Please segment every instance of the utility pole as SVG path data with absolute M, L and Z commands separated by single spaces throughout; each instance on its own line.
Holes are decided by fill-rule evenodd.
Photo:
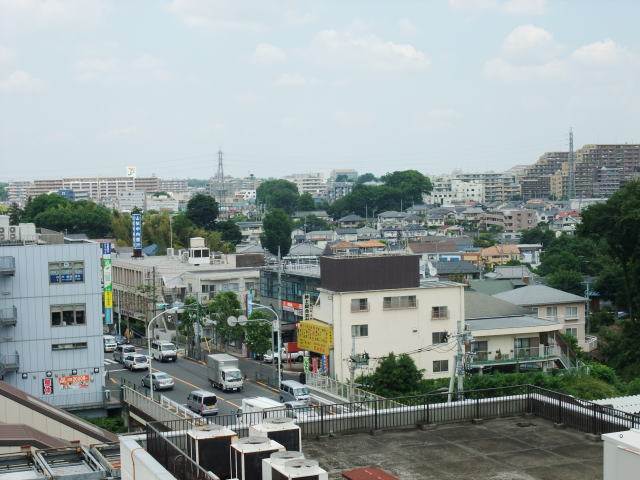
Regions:
M 568 164 L 569 168 L 568 185 L 567 193 L 568 201 L 575 197 L 575 173 L 574 154 L 573 135 L 573 131 L 570 127 L 569 136 L 569 153 Z
M 473 337 L 470 332 L 466 331 L 455 334 L 456 339 L 457 349 L 454 362 L 454 370 L 450 378 L 447 403 L 452 402 L 454 389 L 457 379 L 457 388 L 458 396 L 459 398 L 464 390 L 464 378 L 466 358 L 468 355 L 464 350 L 465 343 L 473 341 Z
M 279 315 L 276 316 L 277 328 L 277 356 L 274 349 L 274 359 L 277 359 L 278 372 L 281 372 L 281 348 L 282 350 L 281 339 L 282 334 L 281 331 L 281 318 L 283 314 L 282 305 L 282 265 L 281 248 L 279 244 L 278 249 L 278 270 L 277 274 L 278 282 L 278 295 L 277 299 Z M 282 386 L 278 383 L 278 389 Z M 280 383 L 281 378 L 279 378 Z

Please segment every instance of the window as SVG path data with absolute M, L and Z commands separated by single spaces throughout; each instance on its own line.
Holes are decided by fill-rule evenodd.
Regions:
M 368 325 L 366 324 L 363 324 L 359 325 L 352 325 L 351 330 L 352 337 L 367 337 L 368 335 Z
M 385 310 L 396 309 L 417 308 L 417 300 L 415 295 L 410 295 L 408 296 L 384 297 L 383 300 L 383 309 Z
M 568 306 L 570 307 L 565 307 L 565 318 L 568 319 L 578 319 L 578 307 L 576 306 Z
M 56 343 L 52 344 L 52 351 L 74 350 L 75 349 L 86 349 L 87 347 L 87 342 L 74 342 L 72 343 Z
M 432 319 L 448 319 L 448 307 L 446 306 L 436 306 L 432 307 Z
M 57 327 L 60 326 L 86 325 L 86 320 L 85 305 L 51 305 L 50 310 L 51 326 Z
M 578 334 L 578 329 L 576 328 L 566 328 L 565 330 L 565 334 L 572 336 L 575 338 L 577 338 Z
M 433 361 L 433 372 L 435 373 L 448 372 L 448 360 L 435 360 L 437 361 Z
M 351 302 L 351 312 L 365 312 L 369 311 L 368 300 L 367 298 L 361 298 L 357 299 L 352 299 Z
M 556 318 L 557 316 L 557 307 L 553 306 L 554 307 L 546 307 L 546 317 L 549 318 Z
M 254 290 L 255 286 L 255 282 L 245 282 L 245 290 L 249 291 L 250 290 Z
M 63 262 L 50 262 L 48 266 L 49 280 L 50 284 L 69 283 L 79 283 L 84 282 L 84 262 L 80 261 L 67 261 Z
M 432 332 L 432 344 L 440 344 L 447 343 L 448 341 L 448 335 L 446 331 L 442 332 Z

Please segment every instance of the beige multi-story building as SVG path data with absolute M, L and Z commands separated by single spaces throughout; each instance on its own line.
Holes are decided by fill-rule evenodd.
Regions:
M 296 185 L 300 194 L 304 194 L 308 193 L 314 197 L 320 197 L 326 194 L 327 185 L 322 173 L 306 173 L 302 174 L 294 174 L 284 177 L 286 180 L 290 181 Z
M 530 166 L 520 180 L 522 199 L 527 200 L 537 198 L 548 199 L 551 195 L 551 177 L 561 168 L 562 164 L 567 162 L 569 156 L 568 152 L 546 152 L 540 157 L 536 163 Z
M 515 233 L 533 228 L 538 224 L 538 215 L 535 210 L 523 209 L 510 209 L 503 211 L 504 217 L 504 229 L 506 233 Z
M 28 189 L 31 184 L 30 181 L 14 181 L 8 183 L 7 190 L 7 199 L 9 203 L 14 203 L 19 206 L 23 206 L 26 202 L 28 197 Z
M 520 187 L 515 175 L 511 173 L 482 172 L 480 173 L 459 173 L 454 176 L 455 179 L 466 182 L 480 183 L 483 187 L 483 198 L 482 202 L 495 203 L 505 202 L 520 197 Z
M 392 352 L 397 354 L 408 353 L 427 378 L 440 378 L 450 376 L 454 370 L 455 335 L 464 330 L 464 286 L 458 283 L 437 281 L 419 282 L 419 255 L 380 255 L 347 258 L 331 257 L 321 257 L 321 286 L 318 304 L 313 309 L 314 318 L 333 327 L 333 346 L 330 355 L 330 372 L 341 382 L 351 377 L 351 356 L 369 354 L 369 366 L 358 368 L 357 375 L 373 370 L 380 359 Z
M 160 190 L 160 180 L 156 177 L 141 177 L 137 178 L 127 177 L 77 177 L 75 178 L 67 178 L 47 180 L 35 180 L 27 189 L 27 193 L 28 197 L 33 197 L 41 194 L 45 194 L 62 190 L 72 190 L 76 193 L 97 202 L 101 203 L 115 200 L 120 192 L 130 190 L 140 190 L 146 192 L 156 192 Z

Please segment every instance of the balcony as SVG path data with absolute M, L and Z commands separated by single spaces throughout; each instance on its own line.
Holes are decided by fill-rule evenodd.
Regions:
M 0 376 L 4 376 L 6 374 L 10 372 L 17 372 L 19 368 L 19 357 L 18 352 L 14 354 L 6 354 L 0 355 Z
M 471 362 L 471 367 L 479 367 L 497 365 L 532 363 L 543 362 L 561 359 L 562 353 L 559 346 L 542 346 L 538 347 L 533 347 L 516 349 L 508 353 L 503 353 L 498 351 L 494 352 L 474 352 Z
M 0 276 L 11 276 L 15 275 L 15 258 L 12 256 L 0 256 Z
M 8 326 L 12 326 L 16 325 L 17 319 L 17 310 L 15 306 L 7 307 L 0 308 L 0 327 Z

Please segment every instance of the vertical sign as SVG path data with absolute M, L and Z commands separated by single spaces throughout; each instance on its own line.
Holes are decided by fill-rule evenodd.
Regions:
M 127 177 L 132 178 L 136 178 L 137 170 L 138 169 L 134 166 L 127 166 L 126 169 L 127 175 L 126 173 Z
M 132 230 L 133 256 L 138 257 L 143 256 L 141 255 L 142 245 L 142 214 L 136 213 L 131 215 L 132 221 Z
M 54 393 L 53 384 L 53 379 L 51 378 L 43 378 L 42 381 L 42 387 L 43 395 L 48 396 L 53 394 Z
M 111 244 L 108 242 L 101 244 L 102 252 L 103 282 L 104 313 L 104 325 L 113 325 L 113 303 L 112 280 Z
M 253 311 L 253 292 L 250 288 L 247 292 L 246 298 L 247 306 L 246 310 L 247 314 L 247 317 L 251 317 L 251 315 Z

